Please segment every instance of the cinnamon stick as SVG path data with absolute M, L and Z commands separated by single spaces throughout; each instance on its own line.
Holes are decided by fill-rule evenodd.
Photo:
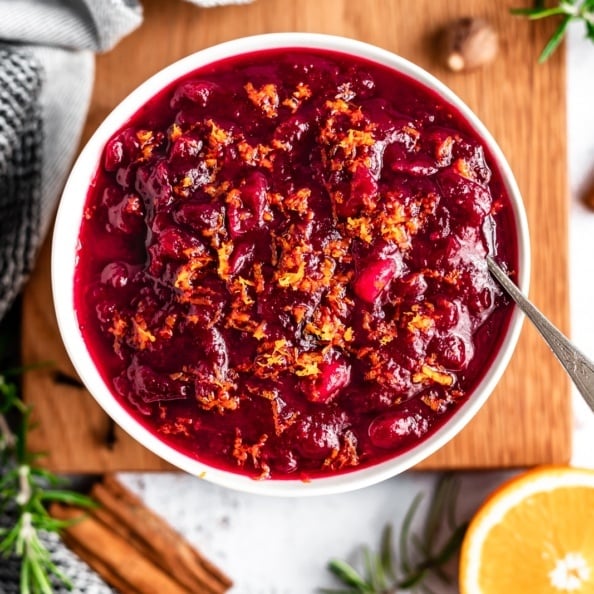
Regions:
M 75 523 L 63 532 L 64 542 L 103 577 L 110 584 L 124 594 L 182 594 L 223 594 L 232 586 L 232 581 L 217 567 L 203 556 L 158 515 L 151 510 L 135 495 L 127 489 L 112 475 L 106 475 L 102 483 L 98 483 L 91 489 L 91 495 L 100 506 L 88 512 L 89 517 Z M 59 505 L 51 506 L 50 513 L 56 518 L 70 520 L 86 513 L 78 507 Z
M 61 537 L 65 545 L 81 559 L 91 566 L 96 573 L 103 578 L 104 581 L 117 590 L 118 594 L 137 594 L 129 583 L 121 576 L 114 572 L 110 566 L 94 556 L 83 546 L 75 539 L 70 537 L 66 533 Z
M 102 482 L 95 484 L 90 494 L 101 506 L 103 522 L 108 515 L 114 516 L 113 528 L 117 526 L 121 533 L 148 556 L 158 566 L 168 573 L 173 573 L 177 581 L 190 589 L 198 584 L 209 594 L 218 594 L 230 588 L 232 584 L 231 580 L 215 566 L 203 557 L 168 524 L 160 517 L 144 505 L 141 500 L 128 490 L 112 475 L 107 475 Z
M 115 534 L 95 518 L 89 516 L 74 523 L 66 530 L 65 543 L 74 543 L 82 559 L 95 569 L 108 582 L 119 588 L 123 592 L 131 592 L 147 594 L 187 594 L 188 590 L 173 579 L 140 554 L 135 548 L 121 537 Z M 82 510 L 58 504 L 53 504 L 50 513 L 56 518 L 63 520 L 73 520 L 81 517 Z

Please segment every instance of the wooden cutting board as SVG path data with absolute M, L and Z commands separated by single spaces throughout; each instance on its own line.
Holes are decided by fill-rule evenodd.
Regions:
M 514 169 L 528 212 L 533 254 L 532 298 L 563 330 L 568 331 L 568 214 L 566 157 L 565 72 L 563 50 L 542 66 L 535 61 L 555 23 L 533 23 L 509 15 L 507 3 L 488 0 L 415 0 L 256 0 L 250 5 L 201 9 L 181 1 L 144 0 L 145 18 L 143 26 L 108 53 L 98 57 L 95 88 L 84 136 L 86 140 L 109 111 L 141 81 L 176 59 L 217 42 L 251 34 L 292 30 L 339 34 L 370 42 L 409 58 L 442 79 L 470 105 L 493 133 Z M 47 452 L 46 465 L 60 472 L 102 472 L 112 470 L 157 470 L 169 467 L 112 425 L 78 381 L 59 337 L 51 299 L 48 243 L 45 248 L 24 295 L 23 320 L 23 353 L 25 364 L 52 361 L 54 365 L 24 375 L 24 392 L 27 402 L 34 405 L 38 428 L 30 434 L 31 448 Z M 518 466 L 569 461 L 571 432 L 570 393 L 567 378 L 536 332 L 527 323 L 509 369 L 487 405 L 458 437 L 423 464 L 422 468 L 483 468 Z M 495 63 L 473 73 L 451 74 L 440 63 L 432 42 L 436 31 L 452 19 L 466 15 L 486 17 L 500 31 L 500 51 Z

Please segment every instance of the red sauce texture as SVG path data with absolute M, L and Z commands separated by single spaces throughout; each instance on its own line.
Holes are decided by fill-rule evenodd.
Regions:
M 75 279 L 76 314 L 92 359 L 115 396 L 143 425 L 173 447 L 209 465 L 261 479 L 313 478 L 347 472 L 394 457 L 427 438 L 463 405 L 495 355 L 509 322 L 511 307 L 488 274 L 484 255 L 491 252 L 512 271 L 518 267 L 512 207 L 491 157 L 463 117 L 434 93 L 389 69 L 354 57 L 317 50 L 282 49 L 240 56 L 195 71 L 151 98 L 107 144 L 86 200 Z

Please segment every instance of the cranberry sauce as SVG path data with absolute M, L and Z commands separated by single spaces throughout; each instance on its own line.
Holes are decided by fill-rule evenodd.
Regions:
M 366 61 L 331 52 L 282 49 L 241 56 L 194 72 L 152 98 L 107 144 L 86 204 L 75 281 L 75 303 L 82 333 L 99 371 L 120 402 L 151 431 L 179 450 L 211 465 L 258 478 L 316 478 L 368 466 L 403 452 L 433 433 L 465 402 L 498 350 L 512 310 L 486 270 L 485 255 L 492 252 L 513 271 L 518 265 L 513 214 L 500 177 L 480 140 L 457 111 L 414 81 Z

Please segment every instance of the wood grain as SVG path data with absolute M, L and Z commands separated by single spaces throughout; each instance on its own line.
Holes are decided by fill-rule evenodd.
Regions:
M 506 3 L 483 0 L 416 1 L 392 0 L 258 0 L 248 6 L 199 9 L 185 2 L 145 0 L 145 21 L 142 27 L 107 54 L 98 57 L 95 88 L 84 136 L 86 140 L 106 114 L 139 83 L 171 61 L 212 44 L 245 35 L 277 31 L 309 31 L 339 34 L 370 42 L 407 57 L 441 78 L 471 106 L 495 136 L 515 172 L 528 211 L 533 257 L 531 298 L 563 330 L 568 331 L 568 214 L 566 156 L 565 73 L 563 50 L 541 67 L 535 61 L 555 23 L 532 23 L 510 15 Z M 107 445 L 110 422 L 82 387 L 76 385 L 76 375 L 64 351 L 53 313 L 49 276 L 49 245 L 45 248 L 26 291 L 23 311 L 23 353 L 26 364 L 51 360 L 54 366 L 26 374 L 24 388 L 26 400 L 34 405 L 39 428 L 31 434 L 31 447 L 48 452 L 47 465 L 56 470 L 71 472 L 99 472 L 122 469 L 160 469 L 168 467 L 116 428 L 114 445 Z M 539 463 L 568 461 L 570 454 L 570 405 L 568 380 L 536 332 L 525 324 L 516 354 L 492 398 L 460 435 L 423 464 L 421 468 L 482 468 L 531 465 Z M 434 33 L 450 20 L 467 14 L 489 18 L 501 35 L 499 58 L 487 68 L 464 74 L 452 74 L 443 67 L 432 49 Z

